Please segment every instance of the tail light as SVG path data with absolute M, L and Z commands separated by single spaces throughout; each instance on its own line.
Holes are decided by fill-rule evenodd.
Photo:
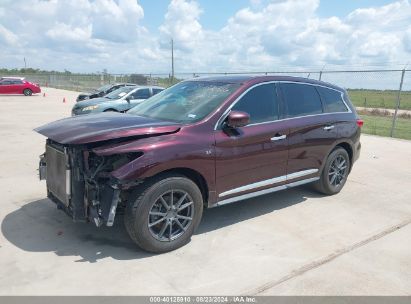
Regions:
M 360 127 L 360 128 L 364 125 L 364 121 L 361 119 L 357 119 L 356 124 L 357 122 L 358 127 Z

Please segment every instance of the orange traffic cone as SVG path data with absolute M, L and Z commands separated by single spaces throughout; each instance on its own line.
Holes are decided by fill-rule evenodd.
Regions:
M 63 103 L 66 103 L 66 98 L 64 96 L 63 100 Z

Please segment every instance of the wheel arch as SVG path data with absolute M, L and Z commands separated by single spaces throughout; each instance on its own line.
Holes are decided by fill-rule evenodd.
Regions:
M 199 172 L 195 170 L 190 168 L 180 167 L 176 167 L 159 172 L 151 177 L 149 178 L 154 178 L 159 176 L 162 175 L 168 175 L 166 176 L 175 175 L 181 175 L 189 179 L 195 183 L 198 187 L 203 197 L 203 202 L 206 207 L 208 202 L 209 196 L 209 188 L 206 180 L 204 176 Z
M 113 108 L 107 108 L 106 110 L 105 108 L 103 112 L 111 112 L 109 111 L 115 112 L 119 112 L 119 111 Z
M 351 171 L 353 164 L 353 145 L 348 141 L 344 140 L 336 143 L 329 149 L 328 153 L 326 153 L 321 165 L 319 172 L 321 173 L 323 169 L 327 159 L 332 152 L 336 149 L 338 148 L 342 148 L 346 150 L 349 156 L 350 164 L 349 172 L 351 172 Z
M 351 144 L 347 142 L 339 142 L 330 153 L 337 148 L 340 147 L 346 150 L 348 154 L 350 162 L 350 166 L 349 171 L 350 173 L 353 166 L 353 148 Z

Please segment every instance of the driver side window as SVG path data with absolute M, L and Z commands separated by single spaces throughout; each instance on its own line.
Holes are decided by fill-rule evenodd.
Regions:
M 132 94 L 132 99 L 146 99 L 150 97 L 150 91 L 147 87 L 146 89 L 141 89 L 137 91 Z
M 245 112 L 250 115 L 250 124 L 266 122 L 277 120 L 279 111 L 278 107 L 279 105 L 276 90 L 275 84 L 271 83 L 256 86 L 245 94 L 234 106 L 231 110 Z

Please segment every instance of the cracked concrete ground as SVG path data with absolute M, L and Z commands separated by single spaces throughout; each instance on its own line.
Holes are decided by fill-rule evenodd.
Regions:
M 411 295 L 411 141 L 407 141 L 369 136 L 362 136 L 363 151 L 343 191 L 337 196 L 324 197 L 304 187 L 276 193 L 206 211 L 198 232 L 194 235 L 190 244 L 176 251 L 161 255 L 151 255 L 138 250 L 127 236 L 120 218 L 113 228 L 97 228 L 90 224 L 74 224 L 45 197 L 45 183 L 37 181 L 37 161 L 44 148 L 44 138 L 31 130 L 37 126 L 69 115 L 77 93 L 46 88 L 46 97 L 0 96 L 0 104 L 3 111 L 0 121 L 0 183 L 2 207 L 0 211 L 1 228 L 0 241 L 0 295 L 165 295 L 184 294 L 229 295 L 242 294 L 265 295 Z M 68 103 L 62 102 L 64 96 Z

